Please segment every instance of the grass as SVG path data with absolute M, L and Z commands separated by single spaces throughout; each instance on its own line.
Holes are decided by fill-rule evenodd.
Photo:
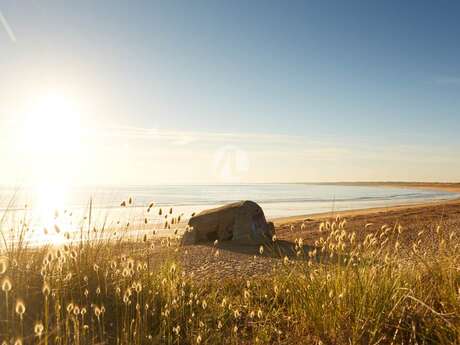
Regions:
M 69 240 L 57 248 L 50 245 L 31 249 L 26 242 L 27 222 L 22 220 L 14 232 L 21 243 L 3 249 L 0 261 L 0 344 L 302 344 L 447 344 L 460 343 L 460 247 L 457 229 L 434 227 L 429 247 L 415 237 L 411 246 L 402 246 L 399 240 L 405 230 L 396 224 L 372 230 L 365 228 L 358 232 L 347 231 L 346 220 L 338 219 L 319 225 L 324 236 L 316 242 L 316 247 L 305 250 L 301 238 L 295 242 L 296 258 L 286 258 L 273 275 L 247 280 L 242 277 L 217 281 L 210 278 L 205 282 L 182 270 L 176 253 L 180 249 L 173 240 L 157 241 L 150 237 L 137 241 L 121 238 L 111 241 L 93 240 L 101 237 L 97 230 L 81 242 Z M 162 257 L 153 259 L 159 253 L 151 248 L 153 244 L 163 246 Z M 276 241 L 264 247 L 264 251 L 276 251 Z

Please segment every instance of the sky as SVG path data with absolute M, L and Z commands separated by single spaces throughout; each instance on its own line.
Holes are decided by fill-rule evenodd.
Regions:
M 460 45 L 459 2 L 450 1 L 257 1 L 102 1 L 0 0 L 0 184 L 24 184 L 61 180 L 76 184 L 166 184 L 189 183 L 367 181 L 460 181 Z

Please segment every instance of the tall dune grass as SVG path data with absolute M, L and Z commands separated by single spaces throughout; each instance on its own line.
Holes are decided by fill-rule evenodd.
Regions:
M 283 263 L 273 275 L 249 279 L 238 277 L 218 281 L 210 277 L 205 282 L 182 270 L 176 251 L 182 250 L 174 239 L 158 240 L 148 236 L 139 241 L 124 239 L 97 241 L 99 230 L 81 242 L 69 241 L 58 247 L 50 245 L 30 249 L 25 242 L 3 248 L 0 261 L 0 344 L 295 344 L 447 344 L 460 343 L 460 250 L 458 229 L 434 228 L 429 247 L 416 237 L 410 247 L 400 245 L 400 238 L 405 230 L 397 225 L 354 232 L 347 231 L 346 220 L 338 219 L 319 225 L 323 236 L 314 247 L 306 250 L 300 237 L 293 245 L 297 255 L 291 258 L 281 258 Z M 15 229 L 20 239 L 27 230 L 27 222 L 23 222 Z M 276 251 L 277 243 L 275 238 L 273 242 L 260 251 Z

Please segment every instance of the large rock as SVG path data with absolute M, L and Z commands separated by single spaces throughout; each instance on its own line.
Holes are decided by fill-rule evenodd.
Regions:
M 272 222 L 267 222 L 262 209 L 258 204 L 252 201 L 241 201 L 234 203 L 228 204 L 221 207 L 206 210 L 190 218 L 189 223 L 191 229 L 184 234 L 183 240 L 183 244 L 192 244 L 200 242 L 218 241 L 236 241 L 249 244 L 258 244 L 263 243 L 271 239 L 274 234 L 274 227 Z

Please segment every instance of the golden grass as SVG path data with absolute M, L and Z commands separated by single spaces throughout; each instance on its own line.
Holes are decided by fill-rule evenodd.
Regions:
M 416 239 L 410 248 L 402 248 L 399 241 L 404 228 L 387 225 L 365 235 L 348 232 L 345 219 L 338 218 L 321 224 L 320 229 L 324 234 L 311 250 L 306 251 L 301 237 L 294 242 L 298 260 L 284 258 L 282 266 L 272 276 L 247 280 L 240 277 L 224 281 L 198 280 L 180 268 L 174 241 L 164 241 L 162 245 L 169 248 L 160 260 L 153 260 L 152 237 L 136 242 L 121 239 L 110 242 L 87 239 L 81 243 L 69 242 L 59 248 L 47 246 L 30 250 L 25 244 L 4 250 L 0 260 L 0 344 L 278 344 L 445 344 L 460 343 L 460 247 L 457 229 L 435 228 L 429 249 Z M 276 250 L 276 237 L 272 243 L 261 247 L 256 255 Z M 100 238 L 95 231 L 94 238 Z

